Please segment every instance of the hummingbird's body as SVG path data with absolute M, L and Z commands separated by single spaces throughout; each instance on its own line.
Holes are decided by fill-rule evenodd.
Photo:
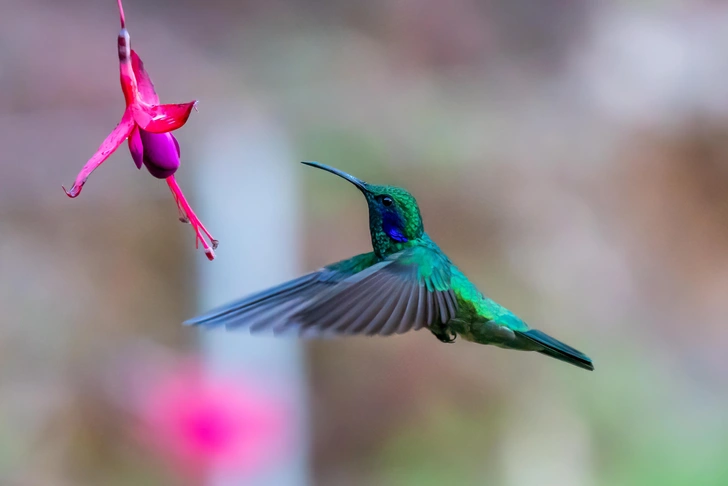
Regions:
M 469 341 L 517 350 L 536 351 L 589 370 L 593 370 L 592 362 L 587 356 L 540 331 L 530 329 L 527 324 L 510 311 L 482 294 L 470 280 L 457 268 L 424 231 L 420 213 L 415 198 L 402 188 L 367 184 L 345 173 L 318 163 L 304 163 L 334 173 L 350 181 L 362 191 L 368 202 L 373 251 L 325 267 L 317 271 L 255 295 L 236 301 L 185 323 L 207 327 L 224 325 L 229 329 L 247 328 L 252 332 L 272 330 L 275 334 L 293 333 L 303 336 L 362 335 L 392 335 L 426 327 L 442 342 L 453 342 L 457 334 Z

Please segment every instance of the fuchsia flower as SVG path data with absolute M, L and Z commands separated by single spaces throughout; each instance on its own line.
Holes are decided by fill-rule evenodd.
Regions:
M 170 132 L 184 126 L 197 101 L 179 104 L 160 104 L 152 82 L 139 56 L 130 47 L 130 36 L 125 27 L 125 19 L 121 0 L 117 0 L 120 14 L 121 28 L 118 38 L 118 52 L 120 64 L 120 80 L 126 103 L 126 108 L 120 122 L 82 169 L 70 190 L 64 189 L 69 197 L 74 198 L 78 196 L 91 173 L 97 168 L 127 139 L 132 158 L 139 169 L 144 165 L 153 176 L 167 181 L 179 210 L 181 222 L 191 223 L 196 233 L 196 249 L 201 242 L 209 260 L 213 260 L 215 256 L 214 251 L 218 244 L 197 217 L 184 196 L 174 176 L 180 164 L 180 150 L 177 141 Z
M 237 382 L 211 378 L 204 375 L 200 367 L 194 365 L 179 367 L 155 378 L 137 402 L 137 411 L 142 439 L 164 458 L 170 462 L 173 469 L 189 474 L 201 473 L 211 468 L 221 469 L 232 472 L 250 472 L 262 467 L 282 453 L 287 446 L 285 409 L 280 401 L 272 399 L 253 386 L 244 386 Z

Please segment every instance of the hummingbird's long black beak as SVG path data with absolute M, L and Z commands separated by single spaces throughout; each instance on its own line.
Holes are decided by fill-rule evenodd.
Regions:
M 310 166 L 324 170 L 334 174 L 345 179 L 350 182 L 358 188 L 363 192 L 367 192 L 367 184 L 363 181 L 357 178 L 338 169 L 322 164 L 318 162 L 310 161 L 303 161 L 300 163 Z

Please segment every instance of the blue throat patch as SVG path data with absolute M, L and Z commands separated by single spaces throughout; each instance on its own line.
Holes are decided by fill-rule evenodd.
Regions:
M 408 241 L 408 238 L 403 233 L 401 229 L 400 229 L 403 223 L 402 219 L 398 213 L 388 211 L 383 214 L 383 221 L 382 219 L 383 228 L 387 235 L 393 240 L 397 242 L 403 243 Z

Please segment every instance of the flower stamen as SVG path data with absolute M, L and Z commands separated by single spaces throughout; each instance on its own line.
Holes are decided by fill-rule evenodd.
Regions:
M 214 249 L 218 247 L 218 242 L 205 227 L 199 219 L 187 201 L 173 174 L 166 179 L 169 186 L 172 192 L 180 214 L 180 220 L 184 222 L 189 222 L 194 228 L 196 235 L 196 249 L 201 242 L 208 260 L 213 260 L 215 257 Z

